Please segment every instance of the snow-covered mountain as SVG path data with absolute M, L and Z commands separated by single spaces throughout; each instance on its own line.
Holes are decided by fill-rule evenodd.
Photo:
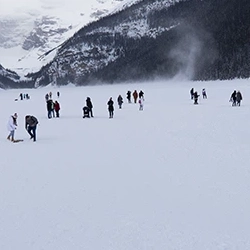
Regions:
M 49 57 L 38 60 L 41 55 L 59 45 L 88 23 L 97 20 L 101 17 L 137 2 L 139 0 L 92 0 L 88 1 L 76 0 L 67 1 L 51 0 L 24 0 L 20 1 L 12 0 L 1 0 L 0 17 L 0 62 L 4 67 L 15 71 L 22 75 L 28 72 L 36 71 L 53 58 L 54 54 L 52 52 Z
M 100 6 L 109 5 L 100 15 L 101 8 L 94 10 L 92 5 L 88 21 L 81 28 L 76 25 L 54 26 L 58 23 L 49 15 L 43 15 L 37 22 L 37 28 L 34 33 L 30 32 L 22 44 L 22 48 L 33 52 L 21 58 L 18 63 L 23 64 L 27 61 L 27 77 L 29 86 L 39 87 L 50 84 L 63 85 L 70 83 L 78 85 L 86 85 L 100 83 L 114 83 L 127 81 L 150 80 L 156 77 L 171 78 L 178 76 L 191 80 L 208 80 L 223 79 L 246 78 L 250 77 L 249 65 L 250 59 L 250 44 L 249 40 L 250 32 L 249 28 L 250 18 L 248 11 L 250 7 L 250 2 L 243 0 L 222 0 L 218 1 L 210 0 L 203 1 L 199 0 L 131 0 L 115 1 L 108 0 L 101 2 L 95 1 Z M 45 65 L 38 71 L 32 71 L 32 67 L 37 66 L 37 57 L 40 61 L 40 66 Z M 56 9 L 58 13 L 61 8 L 59 4 Z M 64 21 L 71 16 L 64 13 L 67 17 Z M 8 64 L 2 64 L 8 68 Z M 26 87 L 26 83 L 21 86 Z
M 142 0 L 118 12 L 103 18 L 84 27 L 60 47 L 53 61 L 36 74 L 30 75 L 35 82 L 35 86 L 47 85 L 51 83 L 59 85 L 73 83 L 80 85 L 95 84 L 99 82 L 110 83 L 150 79 L 157 77 L 171 78 L 176 76 L 194 80 L 229 79 L 238 77 L 245 78 L 250 76 L 249 69 L 250 55 L 249 50 L 250 46 L 249 39 L 250 32 L 249 27 L 250 18 L 248 12 L 250 2 L 242 0 L 222 0 L 218 1 L 210 0 L 203 1 L 197 0 Z

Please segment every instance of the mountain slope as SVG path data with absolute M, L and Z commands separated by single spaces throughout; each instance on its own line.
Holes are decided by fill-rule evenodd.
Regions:
M 128 6 L 137 0 L 96 0 L 86 1 L 74 0 L 61 2 L 57 0 L 46 1 L 42 0 L 24 0 L 18 2 L 14 0 L 2 0 L 0 11 L 0 45 L 1 63 L 6 67 L 16 71 L 22 75 L 26 73 L 39 70 L 43 65 L 47 63 L 53 58 L 54 54 L 48 57 L 38 60 L 39 56 L 59 45 L 70 37 L 82 27 L 88 23 L 119 9 Z
M 119 12 L 101 19 L 84 27 L 71 38 L 63 44 L 52 62 L 32 77 L 36 82 L 36 86 L 45 85 L 49 83 L 64 84 L 71 82 L 78 84 L 87 84 L 99 82 L 114 82 L 132 80 L 148 79 L 159 76 L 166 77 L 172 77 L 180 75 L 190 79 L 204 80 L 211 79 L 229 79 L 237 77 L 249 77 L 249 63 L 250 59 L 249 46 L 249 39 L 250 33 L 249 28 L 250 18 L 247 11 L 250 7 L 250 3 L 245 0 L 220 1 L 212 0 L 203 1 L 197 0 L 166 0 L 162 1 L 156 0 L 143 0 Z

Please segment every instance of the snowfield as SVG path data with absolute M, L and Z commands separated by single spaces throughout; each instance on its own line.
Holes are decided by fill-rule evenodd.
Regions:
M 0 125 L 0 146 L 1 150 L 0 169 L 0 250 L 7 250 L 101 250 L 250 250 L 250 198 L 250 80 L 234 80 L 232 81 L 200 82 L 159 81 L 152 83 L 123 84 L 86 87 L 51 87 L 28 90 L 0 90 L 0 114 L 2 118 Z M 54 97 L 59 89 L 61 95 L 58 100 L 61 106 L 60 118 L 47 119 L 45 94 L 52 90 Z M 37 142 L 32 142 L 24 128 L 24 117 L 28 114 L 36 116 L 39 121 L 37 132 Z M 15 137 L 25 141 L 13 144 L 6 139 L 8 133 L 6 125 L 10 115 L 18 112 L 18 127 Z M 139 104 L 127 104 L 126 91 L 144 90 L 145 96 L 144 111 L 139 111 Z M 107 101 L 112 96 L 115 101 L 120 93 L 124 99 L 123 109 L 119 110 L 116 101 L 114 119 L 108 119 Z M 193 105 L 188 91 L 193 87 L 201 94 L 202 87 L 207 89 L 208 100 L 199 99 L 199 105 Z M 87 96 L 91 97 L 94 107 L 94 118 L 82 119 L 82 110 Z M 243 98 L 242 107 L 232 107 L 229 98 L 234 89 L 241 91 Z M 31 100 L 14 101 L 21 92 L 31 95 Z

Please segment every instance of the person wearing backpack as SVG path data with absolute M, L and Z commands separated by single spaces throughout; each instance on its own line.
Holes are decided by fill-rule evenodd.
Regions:
M 25 128 L 31 137 L 30 138 L 31 140 L 32 138 L 35 143 L 36 139 L 36 130 L 38 122 L 37 118 L 31 115 L 26 115 L 25 120 Z

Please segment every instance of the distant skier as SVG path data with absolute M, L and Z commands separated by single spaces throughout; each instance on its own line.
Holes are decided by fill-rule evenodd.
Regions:
M 36 130 L 38 122 L 37 118 L 31 115 L 26 115 L 25 120 L 25 128 L 31 137 L 30 138 L 31 140 L 32 138 L 35 143 L 36 139 Z
M 128 91 L 127 94 L 128 103 L 131 103 L 131 91 Z
M 236 106 L 236 97 L 237 93 L 235 89 L 233 92 L 234 93 L 232 93 L 229 101 L 232 102 L 232 106 Z
M 111 96 L 107 104 L 108 105 L 109 117 L 109 118 L 113 118 L 114 112 L 114 103 L 112 99 L 112 98 Z
M 21 92 L 20 94 L 19 97 L 20 95 L 20 100 L 23 100 L 23 94 Z
M 55 101 L 54 105 L 54 109 L 56 113 L 56 117 L 59 118 L 60 104 L 59 105 L 58 101 Z
M 194 92 L 193 96 L 194 102 L 194 104 L 198 104 L 198 98 L 200 95 L 196 92 L 198 91 Z
M 236 102 L 237 106 L 240 106 L 241 104 L 242 98 L 243 100 L 242 95 L 240 91 L 237 91 L 236 96 Z
M 57 96 L 59 99 L 60 95 L 60 92 L 58 90 L 57 92 Z
M 90 118 L 90 113 L 89 115 L 90 111 L 89 108 L 86 106 L 84 106 L 83 109 L 83 118 Z
M 48 101 L 49 100 L 49 96 L 48 92 L 45 96 L 45 100 Z
M 93 117 L 94 117 L 93 114 L 93 105 L 91 101 L 90 97 L 87 97 L 86 101 L 86 105 L 89 109 L 90 116 Z
M 193 87 L 190 91 L 191 99 L 192 101 L 194 97 L 194 89 Z
M 133 92 L 134 102 L 135 103 L 137 103 L 138 94 L 136 90 Z
M 202 92 L 203 99 L 207 99 L 207 96 L 205 88 L 204 89 L 203 87 Z
M 120 94 L 117 99 L 118 105 L 120 110 L 122 108 L 123 100 L 122 96 Z
M 17 113 L 14 113 L 16 114 L 10 116 L 7 126 L 8 131 L 10 132 L 7 138 L 9 140 L 13 142 L 15 142 L 15 141 L 14 137 L 15 131 L 17 128 Z

